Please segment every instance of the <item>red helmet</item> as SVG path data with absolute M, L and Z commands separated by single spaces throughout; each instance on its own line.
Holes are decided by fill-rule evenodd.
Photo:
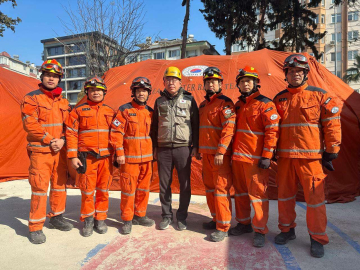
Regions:
M 101 89 L 105 92 L 107 92 L 107 88 L 103 79 L 97 76 L 92 76 L 88 77 L 84 84 L 84 88 L 87 93 L 86 89 L 91 87 L 95 87 L 99 89 Z
M 152 89 L 151 83 L 149 79 L 145 77 L 136 77 L 132 82 L 131 86 L 130 87 L 131 91 L 135 91 L 137 89 L 135 88 L 140 88 L 140 87 L 144 88 L 149 91 L 149 95 L 151 93 Z
M 64 74 L 62 66 L 59 62 L 54 59 L 52 59 L 44 61 L 42 65 L 41 66 L 40 70 L 42 73 L 45 72 L 50 72 L 59 75 L 61 79 L 63 75 Z
M 216 67 L 207 67 L 203 73 L 203 79 L 204 81 L 208 79 L 213 79 L 211 78 L 217 79 L 223 81 L 223 76 L 220 70 Z
M 283 71 L 285 71 L 289 68 L 292 67 L 296 67 L 304 69 L 308 72 L 310 71 L 310 67 L 308 63 L 308 59 L 304 56 L 300 54 L 292 54 L 285 59 L 283 66 Z
M 246 66 L 242 69 L 240 69 L 238 75 L 236 77 L 236 84 L 238 85 L 239 80 L 244 77 L 250 77 L 254 78 L 258 80 L 258 83 L 260 83 L 260 81 L 259 77 L 258 72 L 254 67 Z

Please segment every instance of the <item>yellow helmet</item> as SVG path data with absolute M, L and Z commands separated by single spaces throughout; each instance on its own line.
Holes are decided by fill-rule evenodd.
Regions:
M 179 79 L 180 80 L 182 79 L 180 70 L 176 67 L 175 67 L 172 66 L 167 68 L 164 74 L 164 78 L 167 77 L 175 77 Z

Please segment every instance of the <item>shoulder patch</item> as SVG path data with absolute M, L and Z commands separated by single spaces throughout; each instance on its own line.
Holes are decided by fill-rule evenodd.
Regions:
M 262 95 L 259 95 L 259 96 L 255 98 L 257 100 L 262 102 L 266 104 L 272 101 L 272 100 Z
M 132 105 L 130 101 L 129 103 L 127 103 L 119 107 L 119 110 L 122 112 L 127 109 L 130 109 L 134 107 Z
M 149 112 L 153 112 L 154 111 L 150 106 L 146 105 L 145 107 Z
M 81 104 L 77 106 L 73 107 L 76 109 L 83 106 L 88 105 L 88 103 L 85 103 Z
M 286 88 L 285 90 L 282 91 L 277 94 L 274 98 L 274 99 L 281 95 L 289 92 Z
M 328 93 L 324 90 L 320 88 L 312 86 L 308 86 L 305 90 L 311 91 L 320 92 L 324 94 Z
M 43 92 L 42 91 L 38 89 L 39 90 L 35 90 L 27 94 L 26 96 L 31 96 L 43 94 Z
M 232 100 L 228 97 L 224 95 L 220 95 L 219 97 L 218 95 L 218 99 L 224 100 L 224 101 L 228 102 L 232 102 Z

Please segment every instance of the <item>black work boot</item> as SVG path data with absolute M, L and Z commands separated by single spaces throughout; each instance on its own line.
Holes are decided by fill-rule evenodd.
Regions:
M 64 219 L 62 215 L 62 214 L 59 215 L 51 217 L 49 222 L 50 228 L 54 228 L 63 231 L 70 231 L 73 227 L 73 225 L 69 222 Z
M 310 236 L 311 242 L 311 248 L 310 250 L 311 256 L 318 258 L 320 258 L 324 256 L 324 249 L 323 245 L 315 240 Z
M 155 221 L 151 219 L 146 216 L 142 217 L 140 217 L 136 215 L 134 215 L 132 222 L 133 225 L 139 225 L 143 226 L 150 227 L 155 224 Z
M 265 235 L 257 232 L 255 232 L 253 240 L 253 246 L 256 247 L 263 247 L 265 243 Z
M 282 232 L 275 237 L 275 243 L 281 245 L 282 245 L 286 244 L 289 240 L 293 240 L 296 239 L 295 230 L 294 228 L 290 228 L 289 232 Z
M 41 244 L 46 242 L 46 237 L 43 232 L 42 230 L 38 230 L 38 231 L 29 232 L 29 239 L 32 244 Z
M 232 235 L 237 236 L 241 235 L 245 233 L 249 233 L 253 232 L 253 230 L 251 224 L 249 224 L 243 225 L 245 224 L 238 223 L 236 226 L 236 227 L 230 229 L 229 232 Z
M 211 234 L 210 237 L 212 241 L 217 242 L 223 241 L 225 238 L 226 237 L 228 236 L 228 232 L 224 232 L 219 230 L 217 230 Z
M 173 219 L 169 217 L 164 217 L 162 221 L 160 222 L 159 227 L 160 230 L 164 230 L 168 228 L 169 226 L 173 221 Z
M 125 234 L 130 234 L 132 229 L 132 221 L 124 221 L 124 223 L 122 227 L 121 228 L 121 234 L 127 235 Z
M 215 230 L 216 228 L 216 222 L 212 220 L 209 222 L 205 222 L 201 225 L 203 225 L 203 229 L 208 230 Z
M 105 234 L 107 232 L 108 228 L 105 222 L 105 220 L 96 220 L 95 218 L 94 223 L 94 228 L 97 233 L 101 234 Z
M 177 222 L 178 230 L 182 231 L 187 229 L 187 224 L 186 220 L 177 220 Z
M 88 237 L 92 235 L 94 227 L 94 217 L 92 216 L 90 217 L 88 217 L 84 219 L 84 226 L 82 232 L 82 233 L 84 237 Z

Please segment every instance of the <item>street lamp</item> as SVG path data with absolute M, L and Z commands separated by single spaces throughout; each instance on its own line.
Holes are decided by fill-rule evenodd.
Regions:
M 55 37 L 53 38 L 64 46 L 64 62 L 65 66 L 64 64 L 65 81 L 65 96 L 66 100 L 68 98 L 67 93 L 67 71 L 65 71 L 66 61 L 66 53 L 65 49 L 66 45 L 68 47 L 72 47 L 76 45 L 74 44 L 65 44 L 58 39 L 58 38 Z

